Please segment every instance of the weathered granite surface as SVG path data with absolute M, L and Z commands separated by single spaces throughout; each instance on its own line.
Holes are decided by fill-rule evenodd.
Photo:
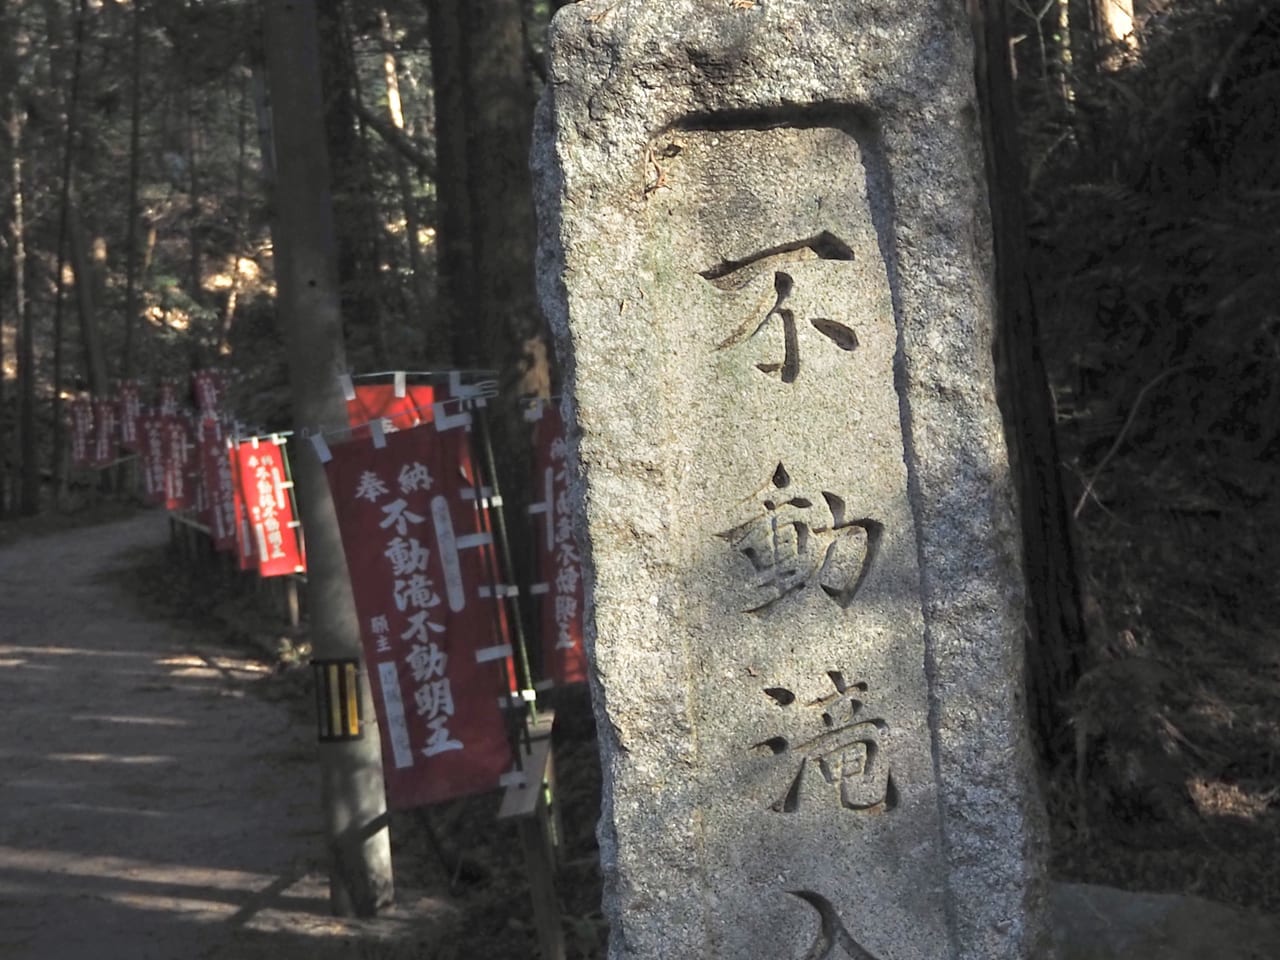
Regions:
M 563 8 L 552 25 L 549 89 L 540 110 L 535 162 L 540 206 L 540 287 L 566 373 L 566 415 L 576 440 L 589 624 L 605 786 L 600 834 L 613 958 L 875 957 L 879 960 L 981 960 L 1046 956 L 1042 841 L 1021 700 L 1022 592 L 1003 441 L 994 402 L 990 350 L 990 270 L 964 6 L 886 1 L 590 0 Z

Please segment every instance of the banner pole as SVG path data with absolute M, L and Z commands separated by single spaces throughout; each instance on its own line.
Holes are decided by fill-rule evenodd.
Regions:
M 493 503 L 491 507 L 498 551 L 496 560 L 500 567 L 502 576 L 509 584 L 514 585 L 514 565 L 511 557 L 504 512 L 489 428 L 486 408 L 479 407 L 474 411 L 483 454 L 485 469 L 489 477 Z M 533 690 L 533 680 L 520 608 L 518 604 L 512 604 L 513 632 L 518 655 L 522 690 Z M 537 708 L 534 702 L 531 706 L 536 723 Z
M 496 521 L 486 518 L 482 468 L 477 462 L 473 431 L 469 431 L 467 445 L 472 460 L 471 471 L 472 494 L 478 521 L 494 537 L 485 565 L 489 583 L 490 595 L 494 602 L 491 615 L 495 632 L 502 636 L 503 604 L 506 600 L 505 592 L 498 591 L 501 562 L 498 553 L 505 548 L 502 540 L 496 536 Z M 504 683 L 504 699 L 507 703 L 504 720 L 516 770 L 523 770 L 522 737 L 526 739 L 530 712 L 536 717 L 536 706 L 524 699 L 519 675 L 511 677 L 513 657 L 509 656 L 501 660 Z M 492 482 L 494 478 L 490 476 L 490 509 L 501 497 Z M 518 711 L 509 701 L 514 686 L 518 699 Z M 518 631 L 515 636 L 519 653 L 524 654 Z M 472 417 L 473 424 L 479 421 L 479 411 L 475 410 Z

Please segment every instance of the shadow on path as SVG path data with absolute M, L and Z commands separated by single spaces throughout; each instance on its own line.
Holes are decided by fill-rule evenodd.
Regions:
M 453 918 L 444 903 L 423 899 L 371 921 L 342 921 L 328 916 L 327 883 L 321 857 L 319 783 L 310 728 L 293 721 L 286 706 L 255 695 L 254 685 L 269 682 L 269 668 L 219 643 L 218 636 L 185 625 L 148 620 L 119 589 L 119 575 L 137 549 L 160 547 L 167 533 L 163 515 L 146 513 L 119 523 L 70 531 L 0 549 L 0 877 L 0 956 L 9 960 L 138 960 L 366 957 L 428 957 Z

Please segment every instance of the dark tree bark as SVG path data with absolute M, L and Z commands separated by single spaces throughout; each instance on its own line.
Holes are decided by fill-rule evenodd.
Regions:
M 295 422 L 300 432 L 346 422 L 346 409 L 337 377 L 346 370 L 337 266 L 337 247 L 321 96 L 320 53 L 315 0 L 266 0 L 264 18 L 266 55 L 277 156 L 273 233 L 280 319 L 287 345 Z M 331 904 L 336 913 L 369 916 L 391 901 L 393 890 L 378 729 L 365 669 L 361 669 L 362 737 L 353 741 L 319 744 L 326 827 L 332 857 Z M 362 659 L 357 617 L 335 511 L 321 464 L 309 444 L 295 451 L 295 484 L 307 543 L 313 655 L 318 659 Z
M 455 359 L 464 365 L 500 370 L 508 395 L 546 395 L 545 336 L 535 293 L 534 270 L 535 231 L 529 158 L 535 97 L 527 67 L 522 4 L 517 0 L 429 0 L 439 164 L 438 190 L 443 206 L 440 221 L 440 295 L 452 324 Z
M 472 243 L 472 217 L 468 179 L 468 48 L 459 0 L 426 0 L 433 86 L 437 167 L 437 308 L 425 334 L 428 343 L 445 341 L 454 362 L 474 363 L 474 351 L 467 344 L 476 334 L 465 333 L 468 316 L 476 316 L 474 259 Z
M 66 211 L 68 240 L 75 283 L 75 294 L 86 380 L 93 396 L 106 396 L 109 391 L 106 361 L 101 342 L 98 313 L 98 301 L 95 295 L 98 277 L 91 260 L 89 238 L 83 225 L 78 207 L 71 200 Z
M 15 53 L 8 39 L 14 32 L 7 0 L 0 0 L 0 35 L 3 46 L 0 50 L 0 113 L 3 117 L 5 138 L 4 144 L 7 149 L 5 182 L 7 187 L 5 236 L 0 241 L 8 254 L 8 291 L 2 281 L 6 275 L 0 267 L 0 519 L 7 517 L 10 474 L 9 461 L 10 434 L 6 414 L 7 409 L 3 373 L 6 318 L 11 306 L 16 338 L 20 330 L 21 311 L 18 306 L 21 268 L 17 250 L 21 240 L 15 227 L 20 216 L 21 204 L 20 127 L 18 122 L 16 104 L 17 65 Z
M 409 299 L 413 316 L 417 319 L 425 318 L 431 301 L 427 286 L 427 272 L 419 238 L 421 225 L 415 198 L 415 181 L 410 166 L 410 159 L 403 149 L 393 151 L 392 161 L 395 169 L 405 223 L 406 247 L 411 275 L 411 295 Z M 400 93 L 399 70 L 389 15 L 385 9 L 379 9 L 379 38 L 383 53 L 383 68 L 389 130 L 385 131 L 373 124 L 389 142 L 400 144 L 406 142 L 412 145 L 411 132 L 405 120 Z M 444 358 L 438 350 L 432 349 L 433 344 L 427 342 L 425 352 L 430 364 L 440 364 Z M 431 162 L 426 169 L 435 168 Z
M 87 13 L 86 0 L 78 0 L 72 39 L 72 61 L 67 79 L 68 91 L 65 110 L 66 128 L 63 148 L 61 187 L 56 257 L 55 297 L 53 331 L 53 390 L 52 403 L 53 437 L 52 474 L 57 485 L 55 497 L 60 497 L 64 463 L 63 448 L 65 432 L 62 417 L 62 396 L 64 379 L 63 316 L 65 293 L 64 270 L 68 234 L 70 230 L 72 183 L 78 126 L 81 72 L 84 46 L 84 32 Z M 45 5 L 50 39 L 55 45 L 61 36 L 60 17 L 57 4 L 51 1 Z M 56 59 L 51 51 L 51 74 L 57 76 Z
M 997 387 L 1019 499 L 1024 565 L 1028 591 L 1027 648 L 1029 710 L 1044 759 L 1049 762 L 1068 751 L 1066 701 L 1079 675 L 1083 642 L 1073 528 L 1060 464 L 1053 409 L 1039 344 L 1039 329 L 1025 263 L 1027 243 L 1023 169 L 1018 140 L 1009 52 L 1009 38 L 1003 0 L 970 0 L 976 50 L 976 77 L 984 129 L 996 270 L 997 318 L 996 355 Z
M 0 7 L 0 85 L 9 152 L 6 174 L 9 189 L 8 225 L 13 315 L 18 330 L 17 353 L 19 393 L 19 453 L 21 468 L 17 500 L 18 512 L 23 515 L 34 515 L 39 510 L 39 468 L 36 439 L 36 376 L 34 353 L 34 324 L 27 293 L 29 266 L 27 261 L 26 216 L 23 157 L 25 129 L 24 112 L 18 98 L 18 47 L 27 41 L 13 9 L 5 2 Z
M 204 306 L 203 263 L 199 165 L 201 161 L 199 126 L 192 89 L 189 82 L 184 91 L 183 102 L 184 151 L 186 156 L 187 194 L 188 290 L 192 302 L 198 306 Z
M 141 160 L 141 18 L 145 0 L 134 0 L 131 13 L 130 134 L 126 238 L 126 287 L 124 321 L 124 336 L 120 372 L 122 378 L 132 378 L 134 366 L 134 334 L 139 315 L 138 292 L 138 240 L 137 233 L 139 210 L 138 200 Z
M 379 229 L 377 197 L 358 111 L 358 79 L 352 57 L 345 0 L 318 0 L 325 118 L 334 182 L 334 212 L 338 230 L 338 270 L 347 351 L 358 369 L 373 365 L 384 369 L 389 362 L 382 310 Z
M 522 0 L 427 0 L 434 85 L 438 167 L 437 192 L 441 202 L 437 260 L 440 310 L 452 334 L 454 361 L 462 366 L 497 370 L 504 400 L 492 425 L 497 470 L 510 516 L 524 516 L 528 474 L 528 432 L 516 402 L 518 397 L 550 395 L 549 351 L 535 286 L 535 225 L 529 164 L 535 96 L 528 70 Z M 529 579 L 523 567 L 531 555 L 524 524 L 509 526 L 511 558 L 518 582 Z M 527 609 L 521 619 L 530 623 Z

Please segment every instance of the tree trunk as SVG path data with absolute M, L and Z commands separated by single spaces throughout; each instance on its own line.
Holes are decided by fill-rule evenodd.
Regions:
M 382 311 L 377 199 L 356 107 L 358 80 L 352 58 L 345 16 L 346 0 L 318 0 L 326 129 L 335 186 L 334 210 L 338 231 L 338 262 L 340 291 L 347 350 L 357 370 L 372 365 L 384 370 L 389 361 Z
M 479 311 L 470 352 L 474 364 L 502 370 L 514 393 L 537 392 L 526 389 L 531 373 L 525 360 L 529 341 L 544 338 L 536 296 L 534 272 L 535 229 L 529 156 L 531 144 L 534 95 L 525 66 L 523 12 L 519 0 L 469 0 L 462 5 L 469 48 L 467 95 L 468 103 L 468 180 Z
M 7 0 L 0 0 L 0 35 L 3 45 L 0 49 L 0 112 L 3 116 L 6 145 L 9 151 L 6 167 L 6 184 L 8 191 L 6 234 L 8 239 L 5 245 L 10 253 L 10 287 L 15 295 L 6 302 L 5 289 L 0 284 L 0 521 L 7 516 L 10 481 L 9 454 L 10 435 L 4 386 L 5 382 L 4 368 L 5 318 L 8 306 L 13 306 L 15 341 L 19 339 L 21 320 L 20 298 L 21 272 L 16 225 L 21 209 L 20 127 L 18 120 L 15 91 L 18 73 L 15 53 L 7 39 L 14 33 Z
M 1018 140 L 1009 55 L 1009 39 L 1003 0 L 973 0 L 971 10 L 976 50 L 975 68 L 985 139 L 996 270 L 997 319 L 996 360 L 998 395 L 1019 496 L 1024 565 L 1028 591 L 1027 636 L 1028 692 L 1034 731 L 1046 762 L 1068 750 L 1066 701 L 1079 674 L 1083 642 L 1073 528 L 1060 466 L 1052 404 L 1039 345 L 1039 329 L 1024 259 L 1027 247 L 1023 169 Z
M 1137 49 L 1138 44 L 1135 32 L 1135 14 L 1133 0 L 1094 0 L 1094 29 L 1103 48 L 1100 64 L 1104 69 L 1116 69 L 1123 65 L 1126 53 Z
M 468 51 L 459 0 L 426 0 L 433 85 L 437 166 L 436 186 L 437 206 L 437 292 L 435 316 L 428 321 L 427 342 L 447 340 L 454 362 L 474 365 L 476 350 L 471 346 L 479 334 L 467 328 L 468 318 L 479 316 L 477 285 L 473 271 L 472 222 L 469 185 L 467 73 Z
M 188 284 L 190 300 L 198 307 L 204 306 L 203 267 L 203 254 L 202 250 L 199 165 L 199 132 L 191 86 L 189 84 L 184 91 L 184 123 L 186 163 L 188 178 L 187 188 L 188 196 Z
M 74 274 L 76 300 L 86 379 L 92 395 L 102 397 L 109 393 L 109 385 L 105 356 L 101 343 L 95 294 L 97 272 L 92 264 L 88 238 L 76 203 L 70 201 L 66 212 L 72 269 Z
M 408 160 L 402 153 L 392 150 L 392 158 L 400 191 L 405 223 L 406 245 L 411 275 L 411 309 L 415 318 L 420 321 L 426 318 L 430 299 L 426 284 L 426 273 L 419 235 L 421 226 L 416 205 L 413 177 Z M 399 72 L 389 15 L 384 8 L 379 13 L 379 32 L 383 55 L 383 65 L 388 117 L 393 129 L 407 136 L 411 133 L 406 123 L 400 95 Z M 435 328 L 428 327 L 424 347 L 429 366 L 446 364 L 449 353 Z
M 346 410 L 338 379 L 346 369 L 336 263 L 337 251 L 321 93 L 319 42 L 315 0 L 266 0 L 264 10 L 266 55 L 278 155 L 273 230 L 280 317 L 288 348 L 295 423 L 301 431 L 346 422 Z M 391 900 L 393 889 L 378 729 L 365 669 L 361 669 L 362 735 L 360 740 L 320 744 L 326 828 L 332 856 L 331 901 L 335 913 L 369 916 Z M 362 660 L 357 617 L 335 512 L 321 463 L 307 444 L 296 452 L 295 484 L 307 542 L 313 657 Z
M 130 143 L 126 220 L 126 285 L 123 345 L 119 376 L 126 379 L 132 377 L 134 366 L 134 332 L 139 319 L 138 288 L 138 241 L 137 232 L 139 212 L 138 200 L 141 158 L 141 21 L 143 0 L 134 0 L 131 16 Z
M 62 399 L 64 370 L 63 321 L 65 286 L 64 272 L 67 238 L 70 228 L 72 181 L 74 169 L 74 156 L 78 130 L 81 71 L 83 60 L 83 43 L 87 0 L 78 0 L 72 42 L 72 61 L 67 79 L 66 128 L 63 152 L 58 234 L 57 239 L 54 317 L 52 338 L 53 372 L 52 418 L 53 428 L 52 472 L 55 485 L 55 505 L 61 496 L 64 483 L 64 426 L 62 416 Z M 45 4 L 50 40 L 57 47 L 62 35 L 59 10 L 56 3 L 51 1 Z M 58 60 L 51 49 L 50 56 L 51 75 L 56 77 Z
M 516 400 L 528 396 L 550 396 L 549 350 L 535 288 L 535 227 L 529 159 L 535 98 L 526 66 L 523 12 L 520 0 L 428 0 L 430 39 L 434 84 L 438 166 L 437 192 L 441 202 L 438 266 L 441 311 L 451 325 L 455 361 L 467 367 L 498 370 L 504 402 L 492 426 L 497 470 L 510 516 L 523 516 L 527 504 L 528 430 Z M 523 523 L 509 527 L 511 562 L 517 566 L 517 580 L 527 580 L 523 566 L 532 555 Z
M 23 172 L 24 112 L 17 96 L 18 80 L 17 47 L 27 42 L 14 11 L 8 10 L 6 3 L 0 23 L 0 91 L 4 91 L 3 106 L 9 149 L 7 176 L 10 200 L 8 222 L 13 314 L 18 331 L 17 358 L 19 393 L 19 455 L 21 463 L 18 497 L 18 513 L 33 516 L 39 510 L 39 469 L 36 439 L 36 381 L 33 318 L 27 298 L 26 215 Z

